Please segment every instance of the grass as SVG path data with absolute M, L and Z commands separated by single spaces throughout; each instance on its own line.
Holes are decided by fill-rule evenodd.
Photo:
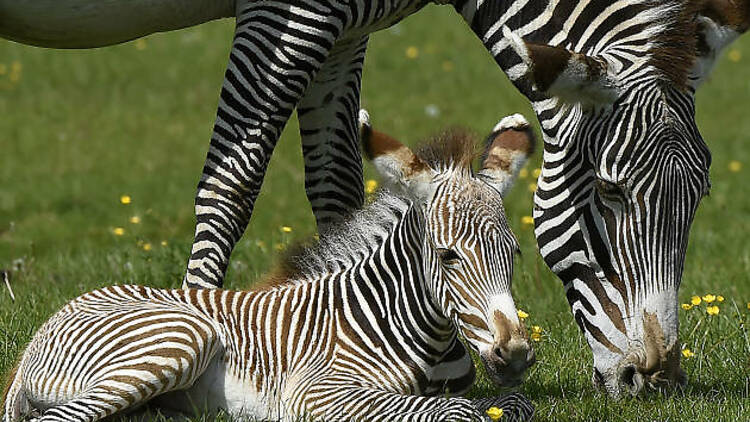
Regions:
M 52 51 L 0 41 L 0 235 L 0 268 L 11 271 L 15 303 L 0 285 L 0 378 L 4 380 L 18 355 L 37 327 L 67 300 L 96 287 L 122 282 L 168 287 L 179 287 L 193 232 L 193 197 L 207 148 L 232 34 L 232 22 L 223 21 L 105 49 L 82 51 Z M 733 44 L 731 58 L 723 57 L 709 82 L 700 90 L 697 102 L 699 128 L 713 152 L 712 195 L 703 201 L 693 227 L 680 296 L 683 303 L 695 294 L 715 293 L 726 297 L 718 316 L 708 317 L 704 306 L 681 312 L 681 339 L 696 355 L 684 362 L 690 385 L 682 394 L 613 401 L 597 393 L 590 384 L 591 354 L 571 316 L 560 282 L 548 271 L 538 255 L 532 231 L 521 220 L 531 213 L 530 177 L 521 180 L 505 202 L 509 219 L 520 241 L 524 257 L 517 259 L 514 292 L 518 305 L 531 315 L 527 321 L 544 329 L 542 340 L 536 344 L 538 360 L 522 390 L 537 404 L 539 420 L 746 420 L 750 414 L 750 335 L 748 331 L 750 292 L 750 250 L 746 238 L 750 231 L 750 149 L 747 142 L 750 122 L 746 117 L 750 99 L 750 35 Z M 363 100 L 377 128 L 412 143 L 446 126 L 464 125 L 483 135 L 503 116 L 517 111 L 533 116 L 525 99 L 517 93 L 461 20 L 448 8 L 431 7 L 393 28 L 373 35 L 365 68 Z M 314 233 L 313 219 L 303 192 L 303 171 L 297 124 L 292 118 L 276 150 L 250 226 L 234 253 L 225 284 L 230 288 L 247 288 L 272 265 L 277 246 Z M 474 395 L 488 395 L 498 392 L 480 375 Z M 737 172 L 729 170 L 732 160 L 746 165 Z M 132 196 L 132 203 L 123 206 L 118 199 L 125 194 Z M 125 229 L 122 237 L 112 234 L 116 227 Z M 139 225 L 128 222 L 133 215 L 140 218 Z M 293 228 L 291 233 L 282 232 L 281 225 Z M 529 168 L 539 166 L 539 155 Z M 368 166 L 367 178 L 375 176 Z

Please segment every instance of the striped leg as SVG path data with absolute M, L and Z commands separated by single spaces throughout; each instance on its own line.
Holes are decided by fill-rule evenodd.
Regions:
M 484 402 L 470 400 L 461 398 L 446 398 L 406 395 L 370 388 L 319 386 L 308 391 L 306 405 L 307 411 L 317 418 L 328 421 L 347 421 L 351 420 L 374 421 L 482 421 L 489 420 L 485 411 Z M 534 409 L 529 400 L 519 394 L 511 394 L 486 401 L 504 410 L 503 420 L 512 421 L 527 421 L 533 417 Z
M 251 2 L 238 14 L 236 33 L 221 93 L 215 126 L 196 198 L 196 233 L 183 285 L 191 287 L 221 287 L 228 260 L 234 245 L 242 235 L 247 225 L 275 144 L 290 115 L 325 60 L 341 30 L 343 23 L 331 10 L 318 10 L 313 7 L 314 3 L 278 1 Z
M 352 211 L 358 209 L 364 202 L 361 156 L 359 150 L 357 122 L 360 98 L 361 77 L 368 36 L 354 39 L 340 40 L 331 51 L 330 55 L 300 103 L 298 110 L 305 168 L 305 184 L 307 195 L 320 228 L 340 220 Z

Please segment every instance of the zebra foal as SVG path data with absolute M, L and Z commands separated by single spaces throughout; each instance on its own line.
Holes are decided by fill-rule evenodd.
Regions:
M 223 410 L 236 417 L 269 420 L 298 420 L 302 418 L 329 420 L 467 421 L 485 418 L 484 412 L 490 404 L 504 408 L 508 420 L 526 420 L 533 414 L 533 407 L 520 394 L 476 401 L 438 396 L 466 393 L 473 381 L 476 369 L 458 333 L 480 356 L 494 382 L 502 386 L 516 386 L 535 359 L 510 293 L 513 257 L 519 247 L 505 220 L 502 199 L 534 145 L 527 122 L 517 115 L 502 120 L 488 139 L 481 170 L 475 174 L 470 170 L 474 152 L 470 137 L 457 132 L 444 135 L 417 154 L 386 135 L 373 131 L 365 114 L 361 115 L 364 148 L 390 187 L 366 208 L 321 238 L 320 243 L 297 254 L 267 285 L 256 291 L 203 290 L 199 289 L 165 290 L 139 286 L 111 286 L 85 294 L 66 305 L 40 328 L 28 346 L 6 392 L 4 422 L 15 422 L 32 413 L 41 421 L 95 421 L 150 401 L 157 406 L 185 413 L 197 408 L 212 412 Z

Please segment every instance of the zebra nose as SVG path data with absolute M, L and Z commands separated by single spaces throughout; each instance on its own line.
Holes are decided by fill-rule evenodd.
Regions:
M 535 353 L 526 339 L 512 339 L 504 345 L 496 344 L 493 350 L 494 360 L 508 371 L 518 375 L 522 373 L 536 362 Z
M 623 367 L 618 371 L 617 377 L 621 392 L 622 391 L 626 391 L 633 396 L 637 395 L 642 391 L 645 384 L 644 377 L 637 369 L 635 365 L 630 364 Z

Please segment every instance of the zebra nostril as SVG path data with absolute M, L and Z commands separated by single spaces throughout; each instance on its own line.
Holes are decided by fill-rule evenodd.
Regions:
M 626 388 L 630 393 L 632 395 L 636 395 L 640 392 L 643 387 L 643 377 L 636 369 L 634 365 L 628 365 L 621 370 L 619 377 L 620 384 Z

